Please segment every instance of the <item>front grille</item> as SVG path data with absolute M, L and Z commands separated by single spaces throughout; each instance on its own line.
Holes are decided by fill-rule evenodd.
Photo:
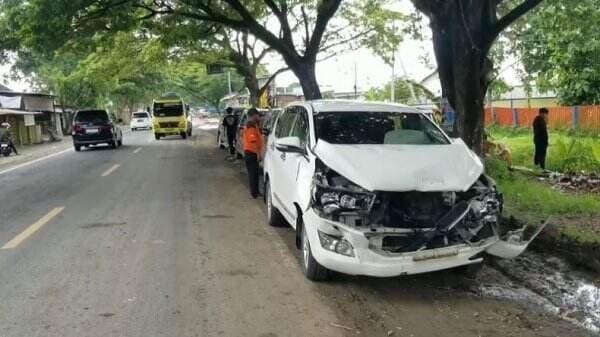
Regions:
M 160 122 L 159 124 L 160 128 L 177 128 L 179 126 L 179 122 Z

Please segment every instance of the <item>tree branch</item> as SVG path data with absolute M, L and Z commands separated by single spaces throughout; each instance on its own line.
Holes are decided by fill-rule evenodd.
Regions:
M 286 68 L 281 68 L 274 72 L 267 80 L 259 90 L 259 97 L 261 96 L 268 87 L 273 80 L 280 74 L 284 72 L 289 70 L 289 67 L 284 67 Z
M 487 40 L 493 42 L 501 32 L 507 28 L 511 24 L 532 9 L 542 2 L 544 0 L 524 0 L 522 3 L 514 8 L 508 13 L 501 18 L 492 26 L 492 30 L 488 35 Z
M 319 50 L 323 35 L 326 29 L 328 22 L 338 9 L 340 5 L 342 0 L 322 0 L 318 6 L 317 11 L 317 17 L 314 28 L 312 36 L 307 46 L 306 51 L 304 57 L 311 59 L 316 59 L 316 56 Z

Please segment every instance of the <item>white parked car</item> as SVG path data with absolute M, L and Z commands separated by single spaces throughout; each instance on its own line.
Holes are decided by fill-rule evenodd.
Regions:
M 450 138 L 423 113 L 413 108 L 394 104 L 320 100 L 295 103 L 287 107 L 279 117 L 268 139 L 264 165 L 265 195 L 269 224 L 278 226 L 284 218 L 296 230 L 296 246 L 302 250 L 304 274 L 311 280 L 324 280 L 331 270 L 347 274 L 383 277 L 421 273 L 480 263 L 485 253 L 505 258 L 517 257 L 540 231 L 535 232 L 527 241 L 522 238 L 523 230 L 501 232 L 500 222 L 503 200 L 492 179 L 485 175 L 482 162 L 461 140 Z
M 150 114 L 146 112 L 141 111 L 143 112 L 134 112 L 131 117 L 130 126 L 131 130 L 134 131 L 141 129 L 152 129 L 152 120 Z

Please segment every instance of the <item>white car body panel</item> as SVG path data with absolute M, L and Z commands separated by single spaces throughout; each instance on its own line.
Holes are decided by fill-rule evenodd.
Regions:
M 437 191 L 465 191 L 474 183 L 483 172 L 483 165 L 478 157 L 463 144 L 429 145 L 334 145 L 319 139 L 314 150 L 315 154 L 329 167 L 356 184 L 370 191 L 418 191 L 422 192 Z
M 312 254 L 319 264 L 329 269 L 346 274 L 385 277 L 423 273 L 477 263 L 484 259 L 477 255 L 484 252 L 504 258 L 512 258 L 522 253 L 537 233 L 525 242 L 517 233 L 507 240 L 493 235 L 475 244 L 460 244 L 439 248 L 400 253 L 393 253 L 373 248 L 372 243 L 391 233 L 395 229 L 386 227 L 375 233 L 368 227 L 355 227 L 320 217 L 312 207 L 313 179 L 315 173 L 317 160 L 359 186 L 372 192 L 394 192 L 417 191 L 424 192 L 467 191 L 484 172 L 484 167 L 480 159 L 460 140 L 450 140 L 451 144 L 437 145 L 337 145 L 316 139 L 313 119 L 309 117 L 309 141 L 305 154 L 280 152 L 275 145 L 277 138 L 273 135 L 269 136 L 264 162 L 264 174 L 269 180 L 274 197 L 272 202 L 292 227 L 296 228 L 297 206 L 302 212 L 302 219 L 310 244 Z M 395 104 L 337 101 L 294 102 L 290 106 L 304 107 L 310 116 L 322 111 L 384 111 L 420 113 L 415 109 Z M 355 256 L 351 257 L 332 252 L 321 247 L 318 231 L 341 237 L 353 245 Z

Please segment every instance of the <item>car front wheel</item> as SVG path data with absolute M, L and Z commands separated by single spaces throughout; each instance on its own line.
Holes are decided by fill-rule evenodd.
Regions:
M 301 247 L 302 251 L 302 265 L 305 276 L 309 279 L 313 281 L 324 281 L 328 279 L 330 274 L 329 270 L 318 263 L 314 258 L 312 254 L 309 240 L 304 226 L 302 226 L 302 243 Z

